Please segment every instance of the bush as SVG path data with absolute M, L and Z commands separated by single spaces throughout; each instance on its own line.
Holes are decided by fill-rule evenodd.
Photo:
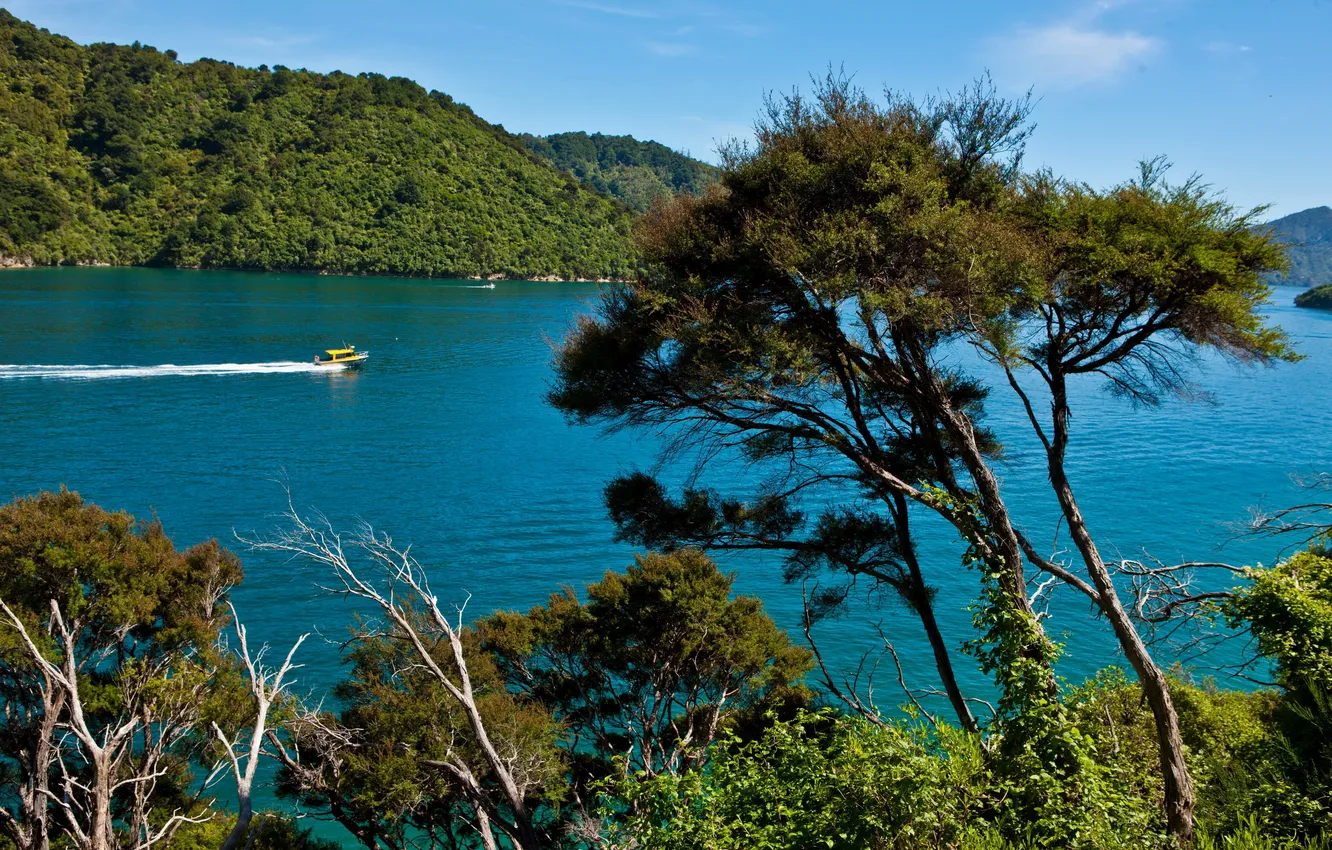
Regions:
M 956 844 L 985 793 L 984 757 L 976 738 L 945 727 L 934 733 L 916 722 L 875 726 L 865 721 L 824 714 L 802 714 L 794 723 L 776 723 L 760 739 L 744 745 L 732 736 L 717 746 L 706 769 L 685 774 L 611 780 L 605 788 L 603 816 L 619 822 L 611 829 L 616 842 L 649 850 L 717 850 L 761 848 L 856 848 L 940 847 Z

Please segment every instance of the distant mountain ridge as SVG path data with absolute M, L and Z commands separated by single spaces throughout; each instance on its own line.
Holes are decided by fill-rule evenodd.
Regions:
M 627 205 L 592 189 L 529 151 L 521 140 L 441 92 L 428 92 L 408 79 L 371 74 L 319 74 L 276 66 L 251 69 L 211 59 L 181 64 L 174 53 L 140 45 L 80 44 L 0 13 L 0 266 L 59 263 L 284 269 L 415 275 L 619 279 L 634 275 L 639 263 L 629 235 L 634 215 Z
M 719 179 L 720 169 L 653 141 L 640 141 L 630 136 L 618 136 L 581 132 L 568 132 L 541 137 L 525 134 L 518 136 L 528 149 L 552 162 L 558 168 L 573 174 L 594 189 L 621 199 L 636 210 L 645 211 L 659 198 L 684 192 L 698 194 Z
M 1288 274 L 1274 279 L 1273 283 L 1309 288 L 1332 284 L 1332 207 L 1320 206 L 1295 213 L 1269 222 L 1264 226 L 1271 229 L 1281 240 L 1289 245 L 1287 251 L 1291 266 Z

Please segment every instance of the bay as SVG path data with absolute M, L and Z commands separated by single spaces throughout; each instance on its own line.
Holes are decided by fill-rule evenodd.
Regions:
M 321 510 L 342 527 L 362 518 L 414 547 L 441 598 L 467 604 L 469 614 L 534 605 L 564 584 L 581 585 L 630 562 L 635 550 L 615 541 L 600 498 L 606 479 L 654 463 L 656 442 L 645 436 L 570 425 L 542 400 L 551 378 L 551 346 L 597 297 L 597 285 L 500 282 L 492 290 L 467 281 L 142 269 L 35 269 L 0 274 L 0 490 L 8 497 L 66 485 L 107 508 L 159 516 L 179 546 L 216 536 L 243 556 L 247 578 L 232 597 L 255 638 L 284 647 L 306 630 L 321 636 L 302 649 L 301 689 L 317 698 L 339 677 L 339 646 L 351 619 L 349 605 L 318 590 L 319 572 L 239 546 L 234 535 L 268 530 L 284 505 L 283 480 L 301 510 Z M 1327 388 L 1332 384 L 1332 314 L 1294 309 L 1286 289 L 1278 290 L 1270 315 L 1292 334 L 1306 361 L 1255 371 L 1207 361 L 1201 380 L 1218 402 L 1135 410 L 1090 386 L 1080 391 L 1072 452 L 1075 481 L 1090 521 L 1107 548 L 1132 558 L 1145 549 L 1161 559 L 1223 559 L 1238 563 L 1272 562 L 1282 543 L 1231 539 L 1229 526 L 1255 504 L 1288 505 L 1301 495 L 1289 476 L 1332 469 Z M 874 623 L 897 644 L 909 681 L 930 685 L 931 658 L 906 612 L 896 602 L 867 597 L 845 618 L 819 626 L 825 655 L 840 676 L 878 647 Z M 998 392 L 989 419 L 1009 446 L 1003 485 L 1018 518 L 1042 540 L 1053 535 L 1056 522 L 1037 449 L 1023 427 L 1020 410 Z M 946 529 L 926 522 L 919 535 L 924 563 L 937 587 L 944 629 L 955 646 L 967 639 L 977 576 L 958 567 L 959 546 Z M 1115 660 L 1114 647 L 1080 601 L 1066 595 L 1055 607 L 1051 628 L 1070 642 L 1062 674 L 1074 682 Z M 799 632 L 800 588 L 782 584 L 776 558 L 723 556 L 741 591 L 760 596 L 783 627 Z M 372 353 L 363 370 L 331 373 L 306 366 L 313 354 L 346 341 Z M 888 708 L 901 699 L 882 670 L 879 697 Z M 964 682 L 980 690 L 986 683 L 964 663 Z M 748 479 L 736 469 L 731 484 L 742 491 Z M 1193 661 L 1204 674 L 1219 659 Z

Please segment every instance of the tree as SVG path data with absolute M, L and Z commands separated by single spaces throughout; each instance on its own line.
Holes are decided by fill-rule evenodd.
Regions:
M 227 616 L 220 603 L 242 575 L 239 560 L 212 541 L 179 553 L 156 521 L 141 523 L 126 513 L 108 513 L 65 490 L 18 499 L 0 508 L 0 681 L 4 704 L 4 725 L 0 733 L 0 758 L 9 780 L 1 794 L 0 827 L 20 850 L 44 850 L 62 839 L 83 850 L 142 848 L 169 841 L 177 828 L 212 817 L 193 785 L 189 763 L 216 667 L 215 640 Z
M 535 850 L 548 842 L 534 815 L 535 803 L 562 769 L 554 744 L 555 724 L 540 721 L 541 708 L 521 703 L 502 689 L 490 690 L 485 676 L 473 676 L 474 655 L 468 648 L 469 632 L 462 622 L 463 606 L 458 607 L 455 620 L 445 615 L 421 564 L 404 548 L 367 526 L 346 540 L 321 519 L 313 525 L 298 514 L 288 500 L 287 527 L 265 538 L 245 540 L 252 548 L 303 557 L 332 571 L 339 594 L 371 602 L 387 620 L 383 628 L 362 632 L 358 665 L 362 680 L 380 696 L 393 696 L 395 691 L 427 698 L 411 700 L 417 713 L 433 705 L 434 711 L 422 717 L 431 751 L 406 753 L 413 766 L 438 771 L 470 810 L 466 812 L 485 848 L 498 847 L 496 829 L 520 850 Z M 348 749 L 365 745 L 348 729 L 317 715 L 296 726 L 295 753 L 270 736 L 288 770 L 288 780 L 299 793 L 345 798 L 345 791 L 317 764 L 313 769 L 300 761 L 300 743 L 325 755 L 325 767 L 337 769 Z M 369 848 L 385 833 L 382 829 L 357 823 L 349 817 L 346 822 Z M 384 577 L 378 582 L 363 577 L 348 552 L 361 554 Z M 409 786 L 409 792 L 426 806 L 436 801 Z M 396 719 L 382 714 L 394 707 L 379 705 L 380 721 Z M 438 794 L 447 804 L 452 794 Z
M 299 665 L 293 665 L 294 655 L 309 634 L 299 637 L 277 670 L 266 668 L 263 659 L 268 647 L 262 647 L 255 654 L 250 651 L 247 631 L 228 602 L 239 644 L 239 658 L 244 667 L 246 678 L 253 701 L 253 712 L 246 712 L 250 733 L 248 745 L 242 751 L 239 731 L 229 734 L 216 719 L 211 721 L 211 728 L 231 767 L 237 790 L 238 812 L 236 823 L 223 842 L 221 850 L 237 850 L 248 837 L 254 816 L 252 795 L 260 758 L 269 754 L 265 749 L 271 729 L 270 713 L 277 703 L 288 700 L 286 692 L 292 681 L 286 677 Z
M 1197 349 L 1208 348 L 1234 360 L 1257 363 L 1297 359 L 1282 332 L 1265 326 L 1260 310 L 1270 290 L 1262 278 L 1283 264 L 1282 250 L 1268 234 L 1254 232 L 1257 210 L 1240 215 L 1195 178 L 1175 187 L 1164 181 L 1167 162 L 1160 158 L 1143 164 L 1139 179 L 1102 193 L 1040 175 L 1025 182 L 1017 206 L 1040 245 L 1041 296 L 969 329 L 969 340 L 1001 365 L 1046 453 L 1050 482 L 1087 578 L 1068 582 L 1087 596 L 1109 622 L 1152 707 L 1160 742 L 1168 818 L 1174 833 L 1185 841 L 1191 836 L 1193 795 L 1175 708 L 1166 677 L 1131 618 L 1076 499 L 1066 466 L 1073 412 L 1068 388 L 1080 378 L 1094 377 L 1106 381 L 1110 391 L 1140 405 L 1158 405 L 1164 394 L 1188 395 L 1196 391 L 1187 369 Z M 1019 368 L 1034 377 L 1050 407 L 1042 417 L 1019 381 Z
M 1128 617 L 1074 497 L 1064 463 L 1070 438 L 1069 380 L 1097 375 L 1136 402 L 1155 403 L 1165 391 L 1187 391 L 1187 358 L 1204 345 L 1245 361 L 1264 362 L 1292 356 L 1280 332 L 1266 328 L 1257 312 L 1268 292 L 1260 277 L 1282 263 L 1279 246 L 1194 181 L 1172 188 L 1160 180 L 1160 164 L 1146 166 L 1140 180 L 1103 192 L 1020 170 L 1029 104 L 1001 99 L 982 81 L 959 95 L 918 103 L 894 96 L 876 106 L 845 81 L 829 76 L 812 103 L 796 95 L 772 101 L 753 146 L 728 150 L 722 187 L 701 198 L 681 197 L 646 217 L 638 238 L 654 269 L 634 284 L 608 292 L 596 317 L 583 317 L 558 354 L 552 402 L 577 421 L 653 429 L 706 460 L 731 449 L 769 476 L 757 499 L 669 498 L 653 487 L 622 480 L 608 488 L 613 515 L 628 537 L 788 550 L 797 569 L 820 563 L 846 574 L 871 576 L 895 588 L 920 617 L 960 723 L 970 727 L 965 696 L 950 681 L 947 643 L 932 627 L 932 598 L 922 566 L 909 560 L 912 517 L 931 512 L 956 528 L 985 586 L 976 655 L 1003 688 L 1004 746 L 1036 753 L 1074 781 L 1085 756 L 1069 734 L 1050 667 L 1057 650 L 1045 636 L 1027 589 L 1029 569 L 1046 573 L 1087 595 L 1107 619 L 1143 683 L 1157 719 L 1170 830 L 1182 843 L 1191 840 L 1193 794 L 1166 680 Z M 981 422 L 991 388 L 947 352 L 968 344 L 999 364 L 1046 449 L 1053 494 L 1075 535 L 1081 569 L 1042 556 L 1025 536 L 993 468 L 1000 444 Z M 1038 375 L 1052 407 L 1045 423 L 1018 370 Z M 817 496 L 846 507 L 810 521 L 797 506 Z
M 809 652 L 793 645 L 753 597 L 731 597 L 732 577 L 722 574 L 711 560 L 695 550 L 642 556 L 623 573 L 609 572 L 586 588 L 587 602 L 580 602 L 573 588 L 566 588 L 527 613 L 498 612 L 475 624 L 484 650 L 494 656 L 509 687 L 548 707 L 567 730 L 566 747 L 577 768 L 574 787 L 583 795 L 587 782 L 610 774 L 612 757 L 621 759 L 621 770 L 653 775 L 660 772 L 677 773 L 700 765 L 717 735 L 745 712 L 759 714 L 805 698 L 799 680 L 812 666 Z

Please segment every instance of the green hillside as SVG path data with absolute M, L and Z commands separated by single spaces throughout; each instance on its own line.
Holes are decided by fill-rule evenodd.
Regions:
M 1309 209 L 1274 220 L 1268 224 L 1283 240 L 1290 244 L 1287 252 L 1292 266 L 1288 274 L 1274 281 L 1279 284 L 1306 287 L 1315 287 L 1332 283 L 1332 208 L 1324 206 Z
M 436 275 L 624 277 L 636 268 L 628 237 L 632 211 L 529 153 L 517 138 L 484 121 L 443 93 L 426 91 L 409 80 L 376 75 L 316 74 L 279 67 L 248 69 L 208 58 L 183 65 L 170 50 L 102 44 L 83 47 L 0 12 L 0 262 L 139 264 Z
M 639 211 L 648 209 L 657 198 L 685 192 L 697 194 L 718 179 L 719 169 L 653 141 L 639 141 L 630 136 L 616 136 L 570 132 L 541 137 L 524 134 L 520 137 L 529 149 L 552 162 L 558 168 L 571 173 L 596 190 L 619 198 Z

